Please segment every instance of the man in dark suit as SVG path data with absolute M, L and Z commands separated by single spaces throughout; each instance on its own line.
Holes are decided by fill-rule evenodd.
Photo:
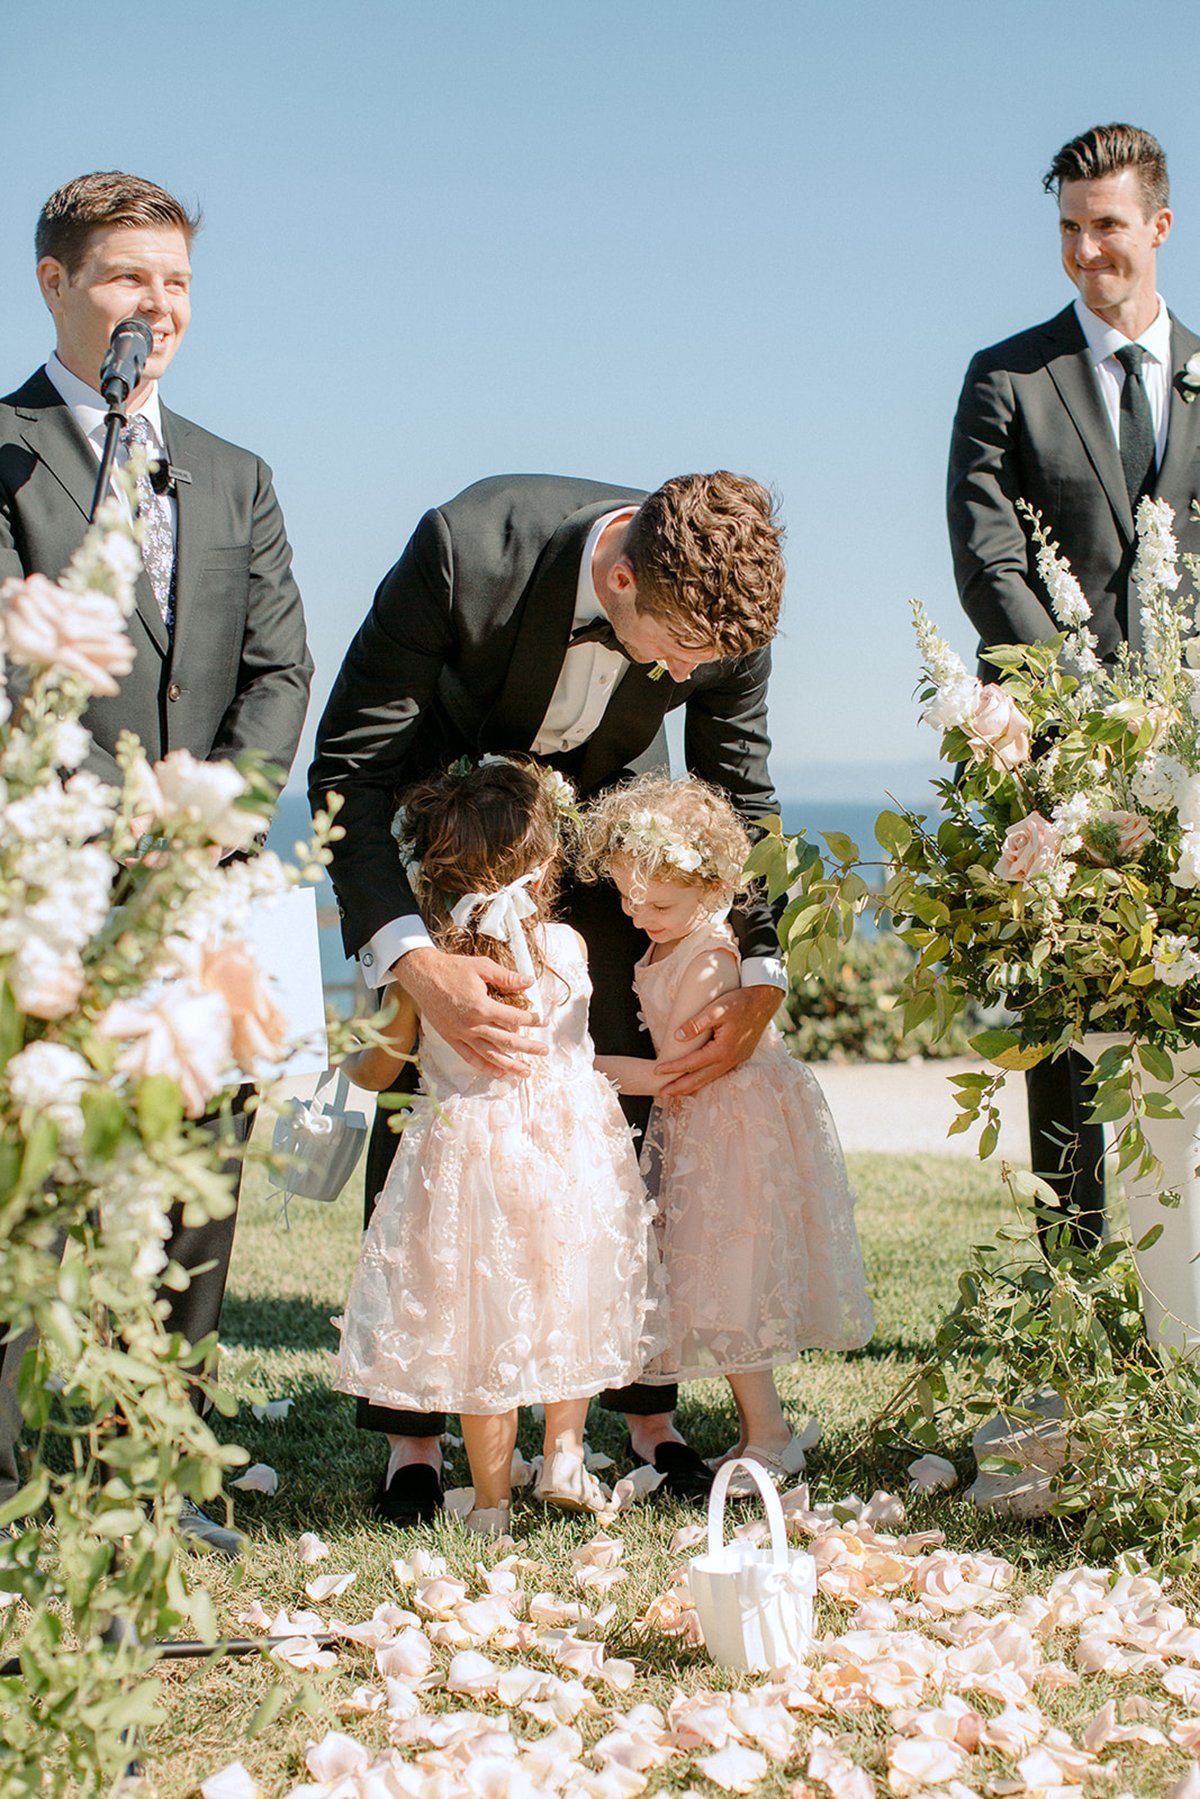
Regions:
M 1037 570 L 1028 526 L 1016 509 L 1019 498 L 1041 512 L 1091 603 L 1100 656 L 1111 659 L 1123 640 L 1140 645 L 1140 619 L 1129 598 L 1136 504 L 1145 492 L 1172 504 L 1181 549 L 1200 554 L 1200 527 L 1191 508 L 1200 491 L 1200 409 L 1192 408 L 1181 373 L 1200 340 L 1169 313 L 1157 292 L 1156 259 L 1172 225 L 1165 156 L 1153 136 L 1122 124 L 1094 127 L 1063 146 L 1043 183 L 1057 195 L 1063 265 L 1079 296 L 1053 319 L 976 355 L 967 373 L 954 425 L 949 471 L 947 516 L 962 606 L 980 633 L 980 647 L 1044 641 L 1058 632 Z M 1073 1052 L 1028 1072 L 1032 1167 L 1057 1190 L 1077 1241 L 1095 1244 L 1103 1228 L 1103 1131 L 1087 1117 L 1086 1062 Z
M 584 796 L 663 756 L 661 727 L 667 710 L 685 707 L 688 768 L 724 788 L 749 821 L 778 809 L 767 770 L 766 687 L 783 582 L 779 535 L 769 495 L 755 482 L 722 472 L 673 480 L 654 493 L 552 476 L 505 476 L 481 482 L 424 516 L 350 648 L 320 726 L 309 790 L 315 807 L 333 790 L 345 796 L 332 869 L 347 947 L 372 986 L 397 981 L 432 1025 L 479 1068 L 518 1074 L 538 1047 L 527 1034 L 531 1016 L 488 993 L 524 985 L 515 974 L 483 959 L 450 956 L 433 945 L 421 921 L 389 830 L 399 794 L 409 782 L 462 756 L 509 752 L 533 756 L 564 772 Z M 692 1092 L 748 1055 L 777 1006 L 783 980 L 771 912 L 761 903 L 735 918 L 744 958 L 744 987 L 691 1022 L 700 1047 L 677 1058 L 674 1093 Z M 612 890 L 567 887 L 564 913 L 588 941 L 595 992 L 591 1022 L 597 1049 L 611 1054 L 644 1054 L 632 989 L 632 966 L 643 947 Z M 388 1432 L 393 1450 L 375 1510 L 398 1524 L 429 1517 L 441 1503 L 437 1418 L 360 1404 L 359 1423 Z M 673 1429 L 674 1389 L 635 1387 L 605 1398 L 628 1417 L 633 1454 L 665 1474 L 667 1490 L 698 1498 L 712 1477 Z M 394 1151 L 395 1138 L 377 1125 L 367 1179 L 368 1215 Z
M 198 222 L 167 192 L 136 177 L 110 171 L 82 177 L 59 189 L 43 207 L 36 234 L 38 284 L 56 325 L 56 349 L 47 364 L 0 404 L 0 576 L 59 575 L 83 538 L 97 475 L 106 406 L 98 391 L 100 368 L 115 324 L 134 315 L 150 326 L 154 342 L 142 379 L 128 401 L 129 423 L 117 461 L 139 442 L 157 463 L 157 479 L 139 495 L 146 569 L 139 577 L 130 630 L 137 656 L 116 697 L 93 699 L 82 720 L 94 739 L 87 765 L 102 778 L 119 781 L 114 751 L 121 730 L 135 731 L 152 761 L 180 747 L 205 760 L 258 752 L 286 776 L 302 729 L 312 668 L 283 520 L 265 463 L 162 407 L 157 385 L 181 343 L 190 318 L 190 246 Z M 185 1268 L 214 1264 L 171 1299 L 170 1327 L 196 1343 L 218 1327 L 234 1227 L 233 1217 L 190 1228 L 175 1217 L 168 1253 Z M 21 1347 L 8 1345 L 0 1381 L 0 1497 L 15 1487 L 13 1376 Z M 237 1538 L 194 1513 L 184 1520 L 188 1535 L 224 1553 L 237 1553 Z

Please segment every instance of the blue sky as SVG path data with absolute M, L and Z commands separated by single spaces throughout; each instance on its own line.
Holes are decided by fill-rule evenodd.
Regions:
M 318 670 L 302 758 L 345 647 L 421 512 L 479 477 L 504 470 L 551 470 L 652 486 L 673 473 L 722 465 L 757 475 L 778 490 L 788 530 L 789 585 L 772 698 L 777 777 L 784 791 L 821 790 L 827 765 L 853 765 L 868 797 L 933 750 L 911 707 L 916 665 L 906 603 L 918 594 L 965 655 L 974 647 L 955 597 L 941 511 L 947 438 L 961 377 L 973 350 L 1056 312 L 1072 295 L 1058 264 L 1055 213 L 1039 179 L 1058 144 L 1093 122 L 1123 117 L 1157 132 L 1170 155 L 1177 228 L 1160 261 L 1161 289 L 1184 321 L 1200 326 L 1200 155 L 1189 47 L 1200 33 L 1195 7 L 1165 0 L 1142 31 L 1127 8 L 1101 0 L 1084 11 L 1028 2 L 810 5 L 807 0 L 424 0 L 253 0 L 114 12 L 74 0 L 6 10 L 0 268 L 6 392 L 43 360 L 52 340 L 33 280 L 32 229 L 41 202 L 58 183 L 91 168 L 131 168 L 204 205 L 190 334 L 163 386 L 168 404 L 271 461 L 296 554 Z M 145 47 L 120 63 L 109 46 L 135 44 L 141 19 Z

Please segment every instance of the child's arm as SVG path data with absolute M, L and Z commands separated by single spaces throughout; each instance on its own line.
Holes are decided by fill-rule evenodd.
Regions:
M 348 1078 L 356 1085 L 370 1091 L 384 1091 L 390 1087 L 416 1044 L 419 1018 L 415 1005 L 406 993 L 395 984 L 386 991 L 385 1008 L 395 1007 L 392 1015 L 378 1033 L 384 1041 L 367 1045 L 345 1058 L 341 1065 Z
M 695 957 L 684 972 L 664 1039 L 669 1044 L 677 1028 L 722 995 L 740 985 L 740 970 L 736 951 L 711 949 Z M 620 1092 L 629 1096 L 656 1096 L 673 1078 L 673 1073 L 660 1073 L 656 1059 L 621 1056 L 598 1056 L 595 1065 L 600 1072 L 616 1083 Z

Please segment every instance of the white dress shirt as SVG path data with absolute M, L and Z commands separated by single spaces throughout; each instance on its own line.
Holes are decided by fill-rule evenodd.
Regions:
M 1161 468 L 1167 439 L 1171 374 L 1171 324 L 1168 312 L 1160 296 L 1157 314 L 1152 324 L 1135 339 L 1129 339 L 1094 313 L 1077 297 L 1074 308 L 1096 368 L 1102 395 L 1115 440 L 1119 444 L 1120 399 L 1126 376 L 1123 366 L 1116 359 L 1115 352 L 1132 341 L 1144 348 L 1147 354 L 1142 370 L 1142 377 L 1148 400 L 1155 434 L 1156 467 Z
M 45 373 L 68 407 L 99 463 L 103 453 L 108 404 L 99 393 L 66 367 L 53 353 L 45 365 Z M 144 401 L 128 410 L 128 417 L 140 414 L 146 418 L 150 433 L 148 448 L 152 459 L 156 456 L 165 464 L 168 460 L 157 383 L 153 383 Z M 172 493 L 163 496 L 167 501 L 173 551 L 177 540 L 177 501 Z M 115 462 L 122 467 L 128 456 L 125 448 L 118 442 Z
M 549 755 L 576 748 L 594 734 L 607 706 L 630 664 L 620 652 L 592 642 L 568 648 L 542 723 L 531 745 L 534 754 Z M 432 943 L 421 917 L 411 913 L 383 925 L 358 954 L 366 986 L 376 989 L 388 983 L 393 964 L 409 950 Z M 593 580 L 593 558 L 601 536 L 610 523 L 631 518 L 637 508 L 627 506 L 602 515 L 591 528 L 581 556 L 572 631 L 597 619 L 605 612 Z M 779 958 L 754 957 L 742 963 L 742 984 L 787 987 L 786 974 Z

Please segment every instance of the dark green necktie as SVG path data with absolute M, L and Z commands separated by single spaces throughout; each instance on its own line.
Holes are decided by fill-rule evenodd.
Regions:
M 1126 372 L 1119 406 L 1119 450 L 1131 508 L 1135 515 L 1139 501 L 1152 488 L 1155 471 L 1155 435 L 1149 402 L 1141 370 L 1147 354 L 1141 344 L 1129 343 L 1115 351 L 1115 358 Z

